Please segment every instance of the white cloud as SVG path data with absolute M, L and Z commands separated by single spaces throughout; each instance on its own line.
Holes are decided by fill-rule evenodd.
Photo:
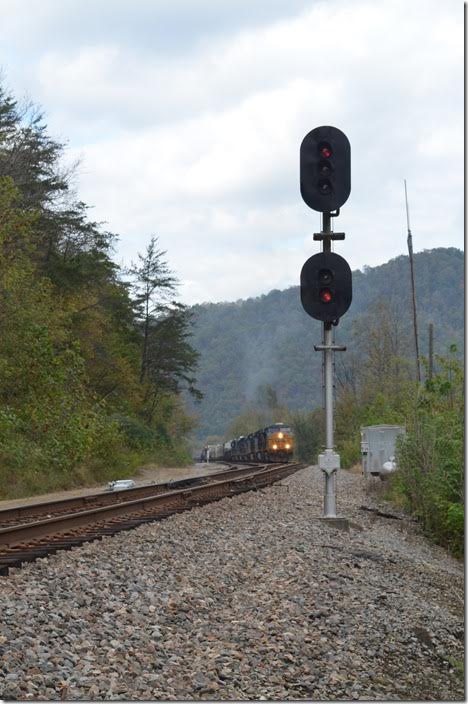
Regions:
M 283 3 L 263 3 L 226 3 L 232 14 L 231 24 L 215 14 L 216 0 L 169 3 L 86 3 L 86 13 L 75 0 L 57 4 L 50 0 L 43 6 L 33 0 L 30 5 L 44 34 L 44 45 L 37 47 L 32 69 L 18 69 L 18 75 L 33 98 L 43 104 L 53 131 L 70 139 L 70 158 L 82 156 L 79 183 L 80 198 L 95 206 L 94 216 L 122 235 L 117 257 L 128 262 L 155 233 L 182 282 L 187 301 L 237 299 L 298 283 L 301 264 L 319 247 L 310 237 L 319 226 L 319 215 L 306 208 L 299 195 L 299 146 L 306 132 L 319 124 L 335 124 L 347 133 L 352 145 L 352 192 L 335 227 L 348 233 L 346 241 L 336 246 L 354 268 L 378 264 L 407 250 L 403 179 L 408 180 L 415 249 L 463 244 L 463 174 L 463 16 L 460 2 L 362 0 L 297 3 L 286 14 Z M 34 30 L 30 19 L 15 23 L 11 10 L 6 21 L 10 31 Z M 177 22 L 176 13 L 196 15 L 195 30 Z M 122 21 L 128 13 L 128 30 L 112 21 L 111 6 Z M 62 31 L 59 39 L 47 35 L 47 20 Z M 162 30 L 180 27 L 171 44 Z M 154 48 L 149 39 L 153 27 L 155 34 Z

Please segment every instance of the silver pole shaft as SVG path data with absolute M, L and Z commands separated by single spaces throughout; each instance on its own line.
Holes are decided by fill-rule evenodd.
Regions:
M 325 382 L 325 418 L 326 440 L 326 449 L 333 449 L 333 364 L 331 348 L 323 351 L 324 356 Z M 324 346 L 331 346 L 333 342 L 333 335 L 331 325 L 324 323 Z
M 324 509 L 324 518 L 336 518 L 337 514 L 336 511 L 336 483 L 335 485 L 336 472 L 329 475 L 325 473 L 325 486 Z
M 333 416 L 333 369 L 332 350 L 328 349 L 323 352 L 324 356 L 325 382 L 325 422 L 326 444 L 326 450 L 333 450 L 334 439 Z M 336 484 L 335 482 L 336 472 L 328 473 L 324 471 L 325 479 L 324 517 L 336 517 Z M 332 345 L 333 339 L 332 329 L 330 324 L 324 323 L 324 342 L 325 346 Z
M 325 400 L 325 422 L 326 450 L 333 451 L 334 438 L 333 407 L 333 353 L 331 349 L 325 349 L 323 352 L 324 370 Z M 336 517 L 336 488 L 335 481 L 336 471 L 329 473 L 324 471 L 325 479 L 324 517 Z M 329 348 L 333 343 L 333 335 L 331 323 L 324 323 L 323 328 L 323 334 L 324 346 Z M 323 213 L 323 233 L 331 233 L 331 217 L 329 213 Z M 331 251 L 331 240 L 328 238 L 323 240 L 323 251 Z

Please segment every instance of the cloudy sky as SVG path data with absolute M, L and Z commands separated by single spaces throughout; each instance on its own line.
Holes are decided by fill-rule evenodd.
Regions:
M 320 229 L 320 215 L 306 206 L 299 193 L 299 146 L 307 131 L 324 124 L 337 126 L 349 136 L 352 153 L 352 191 L 334 228 L 347 233 L 346 241 L 337 243 L 334 249 L 347 258 L 353 269 L 376 265 L 407 251 L 404 178 L 408 186 L 410 219 L 415 251 L 442 246 L 463 247 L 463 5 L 462 0 L 123 0 L 0 0 L 0 60 L 4 83 L 18 98 L 28 97 L 43 109 L 51 135 L 67 143 L 67 159 L 81 159 L 76 183 L 79 197 L 93 207 L 92 216 L 120 235 L 115 259 L 127 265 L 155 234 L 180 282 L 180 297 L 187 303 L 240 299 L 298 284 L 302 263 L 319 249 L 312 234 Z

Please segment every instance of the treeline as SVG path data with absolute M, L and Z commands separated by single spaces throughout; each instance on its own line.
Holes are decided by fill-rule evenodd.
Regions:
M 310 318 L 300 304 L 299 287 L 295 286 L 282 291 L 276 290 L 262 296 L 232 303 L 207 304 L 194 306 L 194 327 L 193 346 L 201 354 L 198 377 L 204 393 L 203 401 L 194 410 L 200 418 L 197 434 L 201 443 L 207 435 L 223 435 L 234 417 L 254 402 L 258 387 L 265 384 L 274 387 L 282 403 L 292 410 L 302 412 L 320 406 L 322 400 L 321 377 L 321 355 L 314 351 L 314 345 L 320 342 L 322 334 L 321 323 Z M 434 325 L 434 353 L 445 356 L 451 343 L 457 344 L 457 356 L 462 359 L 464 340 L 464 253 L 454 248 L 440 248 L 415 253 L 415 268 L 420 350 L 423 355 L 428 355 L 428 324 Z M 337 357 L 337 365 L 353 356 L 355 366 L 366 352 L 369 332 L 366 323 L 368 313 L 383 304 L 398 314 L 400 335 L 405 334 L 406 347 L 401 347 L 399 355 L 414 367 L 414 347 L 412 337 L 412 306 L 408 256 L 400 256 L 382 265 L 353 272 L 353 299 L 351 307 L 336 329 L 336 341 L 347 345 L 349 351 Z M 402 235 L 402 248 L 406 243 L 406 235 Z
M 73 169 L 63 168 L 64 146 L 49 136 L 42 115 L 31 106 L 22 106 L 0 85 L 0 483 L 2 496 L 23 495 L 127 474 L 141 461 L 176 464 L 190 461 L 186 437 L 193 427 L 193 420 L 187 415 L 179 393 L 184 388 L 197 399 L 200 395 L 194 377 L 198 356 L 189 343 L 191 312 L 176 300 L 177 281 L 169 270 L 155 237 L 128 271 L 120 270 L 111 259 L 116 236 L 89 218 L 87 206 L 75 197 L 72 186 Z

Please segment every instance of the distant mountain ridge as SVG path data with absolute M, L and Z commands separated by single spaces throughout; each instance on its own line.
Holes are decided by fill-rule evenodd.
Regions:
M 200 354 L 198 386 L 205 396 L 201 404 L 194 405 L 189 402 L 190 409 L 199 419 L 198 438 L 210 435 L 223 435 L 233 420 L 255 396 L 260 385 L 269 383 L 276 391 L 280 402 L 294 410 L 309 410 L 321 404 L 321 354 L 314 351 L 313 346 L 321 341 L 322 325 L 308 316 L 301 305 L 298 285 L 282 291 L 274 290 L 261 296 L 231 303 L 209 303 L 193 306 L 194 319 L 192 344 Z M 456 248 L 438 248 L 416 253 L 414 258 L 419 334 L 420 355 L 428 356 L 428 322 L 434 323 L 434 350 L 436 354 L 446 354 L 450 344 L 456 343 L 459 354 L 463 354 L 464 332 L 464 253 Z M 406 328 L 412 327 L 411 290 L 408 255 L 401 255 L 382 265 L 353 272 L 353 299 L 351 307 L 336 328 L 336 341 L 350 347 L 352 340 L 351 327 L 380 300 L 396 307 Z M 414 347 L 409 345 L 407 357 L 414 359 Z M 353 340 L 354 348 L 360 341 Z

